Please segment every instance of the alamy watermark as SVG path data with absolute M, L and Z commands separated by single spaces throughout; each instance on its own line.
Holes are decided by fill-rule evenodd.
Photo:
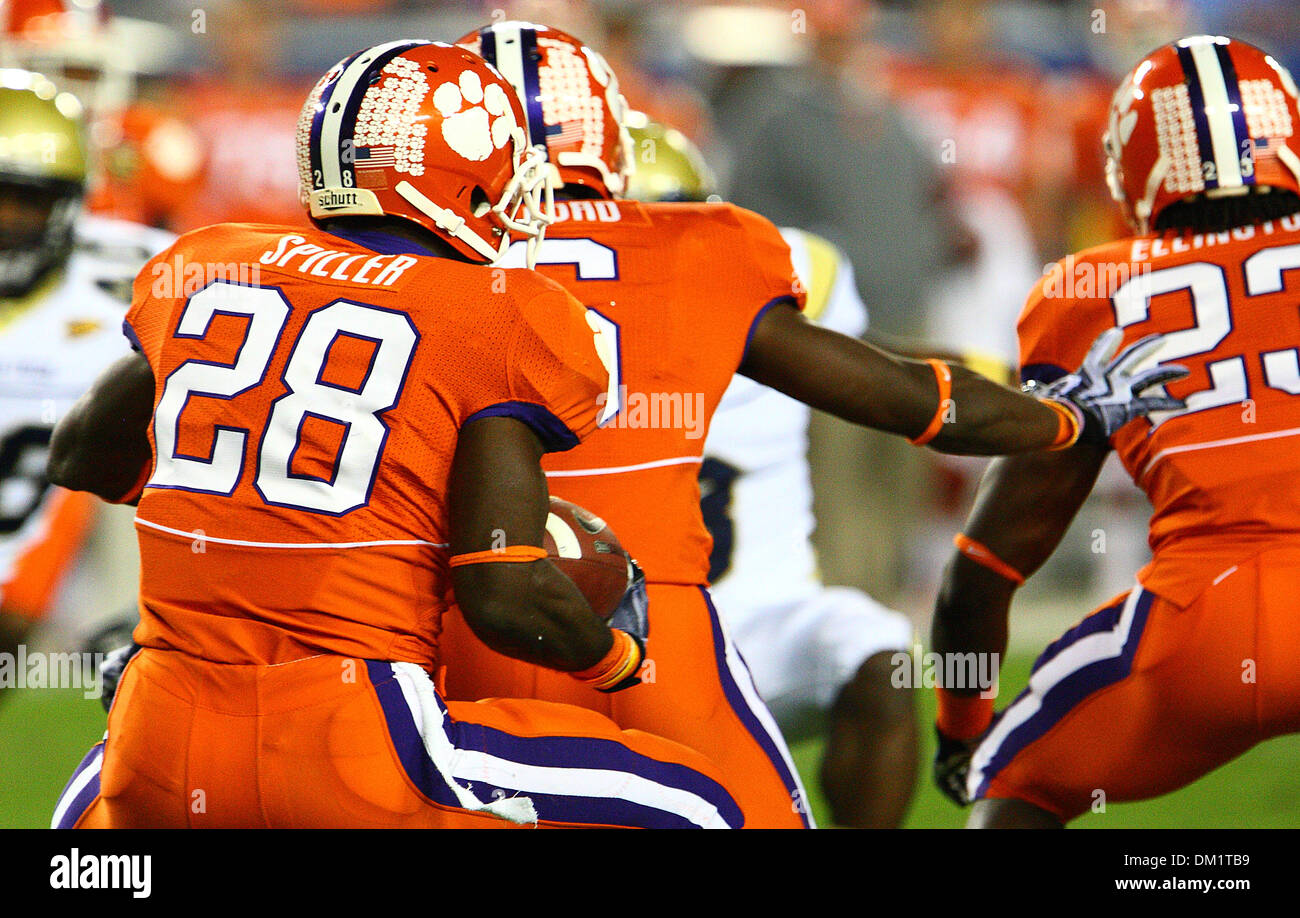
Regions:
M 1077 259 L 1072 256 L 1044 267 L 1043 296 L 1048 299 L 1063 298 L 1109 298 L 1135 277 L 1152 273 L 1152 266 L 1148 263 L 1136 263 L 1119 261 L 1109 262 L 1097 262 Z
M 151 894 L 152 855 L 122 855 L 81 853 L 79 848 L 73 847 L 67 855 L 57 855 L 50 859 L 50 886 L 54 889 L 116 889 L 129 890 L 134 898 L 148 898 Z
M 998 675 L 1000 668 L 1000 655 L 996 653 L 948 653 L 922 652 L 921 645 L 915 644 L 912 652 L 899 651 L 891 656 L 892 665 L 891 684 L 896 688 L 933 688 L 941 686 L 947 689 L 978 689 L 982 698 L 996 698 L 998 690 Z
M 260 267 L 257 263 L 233 262 L 200 262 L 185 259 L 179 252 L 172 259 L 155 261 L 150 269 L 152 279 L 151 294 L 157 299 L 181 299 L 190 297 L 217 281 L 244 286 L 260 286 Z
M 0 653 L 0 689 L 82 689 L 84 699 L 101 698 L 103 689 L 100 669 L 105 657 L 104 653 L 29 651 L 26 645 L 19 644 L 15 652 Z
M 682 429 L 686 439 L 698 439 L 704 436 L 706 419 L 703 393 L 665 392 L 629 392 L 627 385 L 619 385 L 619 411 L 601 425 L 619 428 Z M 596 396 L 596 404 L 603 416 L 609 394 L 602 392 Z

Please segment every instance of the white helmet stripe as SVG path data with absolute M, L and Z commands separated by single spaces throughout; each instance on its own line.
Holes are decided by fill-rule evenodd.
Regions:
M 1214 44 L 1214 39 L 1193 41 L 1188 44 L 1204 98 L 1204 111 L 1217 172 L 1218 187 L 1239 187 L 1244 184 L 1241 169 L 1241 143 L 1245 138 L 1238 138 L 1226 81 Z
M 482 43 L 482 55 L 515 90 L 515 95 L 519 97 L 520 107 L 524 109 L 524 136 L 530 144 L 538 144 L 546 151 L 546 122 L 542 115 L 542 104 L 537 98 L 538 69 L 536 63 L 525 58 L 537 49 L 537 27 L 529 22 L 503 22 L 483 30 L 479 37 Z
M 506 22 L 493 27 L 492 31 L 495 42 L 493 63 L 504 79 L 514 87 L 517 94 L 522 101 L 525 91 L 523 62 L 522 57 L 521 28 L 518 23 Z
M 360 55 L 347 66 L 336 82 L 321 123 L 319 150 L 324 188 L 343 187 L 340 159 L 342 122 L 359 82 L 376 59 L 387 51 L 409 45 L 422 44 L 408 40 L 400 40 L 372 47 Z

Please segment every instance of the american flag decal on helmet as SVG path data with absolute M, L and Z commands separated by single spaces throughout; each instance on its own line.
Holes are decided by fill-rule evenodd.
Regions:
M 381 146 L 359 147 L 355 149 L 355 165 L 357 169 L 392 167 L 396 164 L 395 149 L 390 144 Z
M 563 146 L 582 143 L 585 135 L 585 130 L 583 121 L 579 119 L 572 119 L 547 127 L 547 145 Z
M 357 128 L 357 117 L 362 101 L 372 81 L 389 62 L 403 51 L 428 42 L 404 40 L 391 42 L 358 52 L 332 70 L 310 111 L 304 109 L 303 120 L 311 118 L 308 142 L 311 170 L 321 175 L 320 188 L 351 187 L 356 185 L 356 160 L 363 148 L 348 148 L 348 155 L 344 157 L 345 142 L 353 141 Z M 374 154 L 375 146 L 365 147 Z M 372 160 L 371 167 L 379 167 Z

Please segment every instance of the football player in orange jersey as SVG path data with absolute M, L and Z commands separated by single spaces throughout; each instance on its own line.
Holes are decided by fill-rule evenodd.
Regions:
M 400 40 L 355 53 L 331 69 L 306 99 L 297 129 L 302 191 L 314 228 L 226 223 L 189 233 L 140 272 L 124 330 L 137 349 L 101 378 L 57 427 L 51 448 L 50 479 L 112 500 L 135 501 L 142 558 L 138 652 L 127 663 L 110 712 L 107 736 L 77 769 L 55 809 L 55 827 L 490 827 L 514 824 L 696 827 L 738 827 L 743 818 L 711 762 L 687 748 L 645 733 L 625 732 L 592 711 L 529 700 L 445 704 L 432 683 L 442 614 L 456 602 L 480 639 L 499 651 L 559 670 L 601 692 L 635 685 L 644 631 L 635 589 L 607 625 L 541 549 L 548 506 L 541 454 L 573 447 L 597 427 L 597 399 L 610 385 L 602 330 L 562 288 L 530 271 L 486 268 L 513 240 L 539 238 L 548 217 L 542 155 L 526 146 L 522 111 L 507 82 L 464 48 Z
M 806 800 L 784 743 L 716 613 L 707 592 L 710 538 L 701 516 L 697 479 L 709 419 L 736 370 L 817 408 L 947 450 L 986 453 L 1061 447 L 1076 439 L 1072 410 L 1058 411 L 956 366 L 903 360 L 802 320 L 803 293 L 793 273 L 788 249 L 776 228 L 759 216 L 730 204 L 642 203 L 620 200 L 632 162 L 617 79 L 600 54 L 566 33 L 525 22 L 501 22 L 464 37 L 460 43 L 486 57 L 520 93 L 531 138 L 543 148 L 567 198 L 537 255 L 539 269 L 579 296 L 610 335 L 618 358 L 600 420 L 605 429 L 563 457 L 549 457 L 544 464 L 552 493 L 594 510 L 607 520 L 645 571 L 650 603 L 650 654 L 640 687 L 607 697 L 491 651 L 450 615 L 443 640 L 446 697 L 461 699 L 528 696 L 579 704 L 608 714 L 624 728 L 646 730 L 702 751 L 720 766 L 750 828 L 810 826 Z M 1125 366 L 1150 344 L 1121 360 L 1101 388 L 1116 387 L 1105 400 L 1123 414 L 1155 405 L 1133 397 Z M 500 264 L 523 264 L 523 247 L 515 247 Z M 1089 429 L 1111 426 L 1095 416 Z M 1155 377 L 1134 381 L 1140 391 Z M 1068 388 L 1080 396 L 1078 378 Z
M 1154 508 L 1148 533 L 1154 559 L 1137 574 L 1137 584 L 1068 631 L 1039 657 L 1026 690 L 995 718 L 991 700 L 957 684 L 939 688 L 937 780 L 951 798 L 976 801 L 969 824 L 982 827 L 1060 826 L 1100 803 L 1155 797 L 1187 784 L 1271 736 L 1300 730 L 1300 619 L 1293 608 L 1300 577 L 1300 505 L 1293 488 L 1300 462 L 1293 440 L 1300 432 L 1297 283 L 1300 260 L 1300 126 L 1297 85 L 1278 62 L 1250 44 L 1222 37 L 1193 36 L 1162 47 L 1139 62 L 1114 95 L 1104 144 L 1110 189 L 1137 235 L 1066 258 L 1034 288 L 1019 322 L 1021 373 L 1029 383 L 1050 383 L 1083 352 L 1085 342 L 1100 329 L 1118 325 L 1127 340 L 1155 331 L 1168 335 L 1153 359 L 1186 361 L 1192 375 L 1169 388 L 1187 407 L 1125 424 L 1106 442 L 993 462 L 949 567 L 933 623 L 933 649 L 940 654 L 1001 654 L 1006 648 L 1008 608 L 1017 586 L 1045 561 L 1062 538 L 1112 447 Z

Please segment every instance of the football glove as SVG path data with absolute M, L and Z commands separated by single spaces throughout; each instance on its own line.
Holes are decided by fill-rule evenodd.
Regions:
M 1187 376 L 1189 372 L 1186 367 L 1174 364 L 1155 366 L 1139 372 L 1137 368 L 1163 345 L 1163 336 L 1152 334 L 1132 343 L 1117 356 L 1113 356 L 1123 336 L 1122 328 L 1109 328 L 1095 339 L 1078 370 L 1046 386 L 1033 383 L 1027 385 L 1024 391 L 1037 397 L 1055 399 L 1071 407 L 1082 422 L 1079 441 L 1099 444 L 1107 442 L 1112 435 L 1130 421 L 1155 411 L 1178 410 L 1186 407 L 1184 401 L 1161 394 L 1142 395 L 1147 390 Z
M 946 796 L 960 807 L 966 807 L 970 802 L 967 787 L 967 780 L 974 749 L 973 744 L 948 737 L 936 726 L 937 747 L 933 763 L 933 776 L 938 789 Z
M 648 636 L 649 627 L 648 616 L 648 601 L 644 573 L 634 559 L 627 557 L 630 572 L 629 585 L 622 599 L 609 620 L 609 626 L 628 632 L 642 644 Z
M 626 632 L 637 645 L 641 661 L 645 660 L 645 643 L 649 632 L 648 603 L 644 573 L 630 555 L 627 559 L 631 573 L 629 586 L 609 621 L 610 628 Z M 634 672 L 614 686 L 598 690 L 608 694 L 617 692 L 640 684 L 639 664 Z
M 108 653 L 100 664 L 99 673 L 101 692 L 100 701 L 106 712 L 110 710 L 112 702 L 125 667 L 130 660 L 141 648 L 138 644 L 132 642 Z

